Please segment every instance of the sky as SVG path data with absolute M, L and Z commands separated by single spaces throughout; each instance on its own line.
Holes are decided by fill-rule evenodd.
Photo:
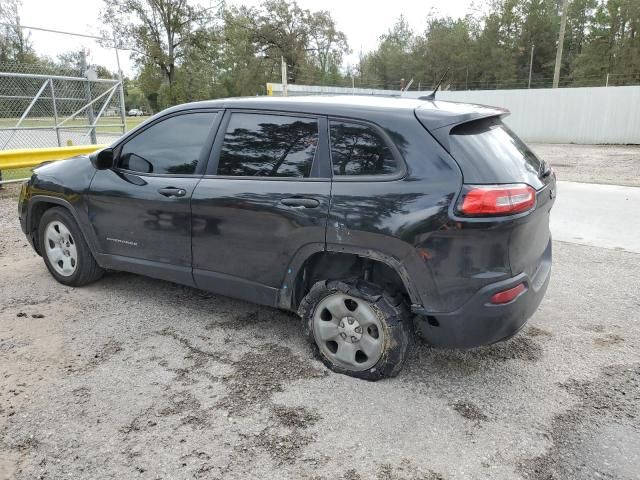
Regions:
M 361 51 L 365 53 L 375 48 L 378 37 L 387 31 L 401 14 L 405 16 L 411 27 L 417 32 L 423 31 L 429 14 L 445 15 L 457 18 L 476 11 L 469 0 L 407 0 L 396 3 L 385 0 L 298 0 L 298 4 L 303 8 L 311 10 L 329 10 L 339 29 L 346 34 L 352 51 L 345 59 L 345 65 L 356 63 Z M 104 0 L 24 0 L 20 12 L 22 25 L 94 35 L 100 35 L 103 26 L 100 13 L 104 4 Z M 72 50 L 89 49 L 89 62 L 103 65 L 113 71 L 117 70 L 116 57 L 113 50 L 99 46 L 94 40 L 35 31 L 31 31 L 31 39 L 37 53 L 55 58 L 57 54 Z M 127 52 L 121 52 L 120 58 L 123 70 L 126 75 L 133 75 L 133 65 Z M 227 4 L 254 6 L 259 4 L 261 0 L 227 0 Z M 197 0 L 207 7 L 210 0 Z

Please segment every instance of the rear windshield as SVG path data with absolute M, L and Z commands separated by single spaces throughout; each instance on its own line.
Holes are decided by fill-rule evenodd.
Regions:
M 541 162 L 529 148 L 497 117 L 490 117 L 462 124 L 455 127 L 450 131 L 450 153 L 461 167 L 465 183 L 511 183 L 524 182 L 538 189 L 542 186 L 539 176 L 541 172 Z

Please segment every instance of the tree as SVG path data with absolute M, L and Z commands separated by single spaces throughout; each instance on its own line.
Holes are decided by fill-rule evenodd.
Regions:
M 572 66 L 575 78 L 574 83 L 579 84 L 586 84 L 601 81 L 610 73 L 611 83 L 624 84 L 630 81 L 640 81 L 640 3 L 636 0 L 610 0 L 600 2 L 595 11 L 582 51 L 576 58 Z
M 37 58 L 34 53 L 31 44 L 29 36 L 25 34 L 20 25 L 19 8 L 21 5 L 21 0 L 0 0 L 0 22 L 7 24 L 1 27 L 0 34 L 0 62 L 33 63 Z
M 414 49 L 416 39 L 405 18 L 401 15 L 391 29 L 385 34 L 380 37 L 380 43 L 377 50 L 365 56 L 361 62 L 360 71 L 362 80 L 367 84 L 374 84 L 380 88 L 391 89 L 400 89 L 400 78 L 410 79 L 414 72 L 412 61 L 412 53 Z
M 300 8 L 295 1 L 279 0 L 266 0 L 257 8 L 240 7 L 227 17 L 227 21 L 235 22 L 249 33 L 248 39 L 255 47 L 255 54 L 279 64 L 281 56 L 287 62 L 290 79 L 293 83 L 301 76 L 306 81 L 320 79 L 340 67 L 343 54 L 349 52 L 345 34 L 337 30 L 335 23 L 328 12 L 324 11 L 313 12 Z
M 335 74 L 341 65 L 343 55 L 349 51 L 346 35 L 342 32 L 337 30 L 336 26 L 329 12 L 325 11 L 317 11 L 319 12 L 308 13 L 309 43 L 308 52 L 312 53 L 313 62 L 322 76 Z
M 113 28 L 117 39 L 133 50 L 133 57 L 141 68 L 155 66 L 161 71 L 167 81 L 169 102 L 174 105 L 178 100 L 175 86 L 177 69 L 191 48 L 198 48 L 198 41 L 207 36 L 203 32 L 209 16 L 209 10 L 189 3 L 188 0 L 110 0 L 106 2 L 105 16 L 106 22 Z

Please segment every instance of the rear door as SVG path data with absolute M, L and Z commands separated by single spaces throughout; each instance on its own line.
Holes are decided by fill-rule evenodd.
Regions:
M 89 198 L 89 216 L 99 244 L 103 264 L 116 268 L 189 284 L 193 283 L 191 272 L 191 199 L 194 189 L 204 172 L 218 121 L 218 111 L 189 111 L 162 118 L 125 141 L 115 149 L 115 168 L 98 171 L 92 180 Z
M 226 111 L 206 174 L 194 191 L 192 203 L 193 225 L 192 245 L 194 278 L 198 287 L 264 304 L 275 305 L 279 288 L 283 287 L 289 261 L 299 249 L 310 246 L 319 250 L 324 249 L 326 224 L 331 192 L 325 117 L 284 112 Z

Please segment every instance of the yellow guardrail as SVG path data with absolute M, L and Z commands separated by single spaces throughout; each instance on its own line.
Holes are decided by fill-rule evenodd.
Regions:
M 70 158 L 79 155 L 91 153 L 99 149 L 106 147 L 108 145 L 83 145 L 79 146 L 44 148 L 5 150 L 0 150 L 0 171 L 33 167 L 47 161 L 55 161 Z

